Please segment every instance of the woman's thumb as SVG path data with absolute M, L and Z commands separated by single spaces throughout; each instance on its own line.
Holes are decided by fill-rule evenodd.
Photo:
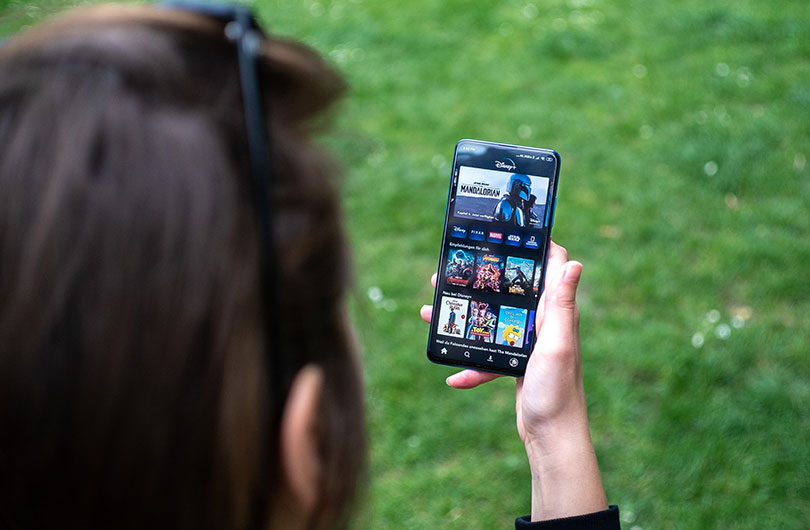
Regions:
M 544 311 L 543 334 L 547 337 L 549 333 L 553 336 L 566 335 L 573 332 L 577 312 L 576 303 L 576 291 L 582 274 L 582 264 L 576 261 L 570 261 L 564 264 L 562 272 L 552 284 L 546 286 Z

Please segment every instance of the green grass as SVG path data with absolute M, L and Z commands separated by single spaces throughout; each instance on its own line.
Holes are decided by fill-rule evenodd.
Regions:
M 324 141 L 344 160 L 346 208 L 356 260 L 355 321 L 364 343 L 371 445 L 371 483 L 357 527 L 378 529 L 509 528 L 513 517 L 529 511 L 529 474 L 514 425 L 513 382 L 504 379 L 472 392 L 452 391 L 442 381 L 452 370 L 429 364 L 424 356 L 427 328 L 418 318 L 418 307 L 432 298 L 427 279 L 436 268 L 452 147 L 463 136 L 555 148 L 563 159 L 554 236 L 586 267 L 581 292 L 584 367 L 593 434 L 610 502 L 621 505 L 626 529 L 810 528 L 810 119 L 810 4 L 806 0 L 678 2 L 628 0 L 381 2 L 350 0 L 340 2 L 256 2 L 261 17 L 274 32 L 302 39 L 332 59 L 348 78 L 352 90 L 337 113 L 335 131 Z M 0 31 L 8 33 L 69 2 L 11 2 L 0 3 Z M 374 286 L 385 296 L 375 303 L 366 294 Z

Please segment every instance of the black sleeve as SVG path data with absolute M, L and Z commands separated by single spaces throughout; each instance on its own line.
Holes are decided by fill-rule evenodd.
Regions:
M 585 515 L 564 518 L 545 521 L 531 522 L 529 516 L 520 517 L 515 522 L 515 530 L 620 530 L 619 511 L 617 506 L 610 506 L 608 510 Z

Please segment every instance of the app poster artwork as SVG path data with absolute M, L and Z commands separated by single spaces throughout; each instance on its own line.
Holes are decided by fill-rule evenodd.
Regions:
M 535 322 L 535 310 L 530 310 L 528 316 L 525 337 L 525 345 L 527 346 L 531 345 L 532 335 L 533 330 L 534 332 Z
M 469 304 L 468 300 L 446 296 L 442 296 L 437 333 L 454 337 L 463 337 L 465 327 L 465 323 Z
M 451 250 L 447 260 L 445 273 L 446 283 L 450 285 L 466 287 L 471 283 L 475 266 L 475 258 L 473 253 L 462 249 Z
M 474 283 L 473 288 L 479 290 L 493 292 L 501 292 L 501 288 L 504 264 L 504 260 L 502 256 L 486 253 L 480 253 L 477 258 Z
M 534 272 L 534 260 L 524 258 L 507 256 L 503 285 L 504 291 L 510 294 L 522 295 L 526 295 L 533 292 L 532 279 Z
M 478 301 L 471 301 L 468 321 L 467 326 L 466 338 L 470 340 L 479 341 L 490 343 L 494 342 L 496 327 L 496 317 L 497 307 L 490 303 Z
M 539 261 L 536 265 L 534 274 L 533 289 L 535 294 L 538 294 L 540 290 L 540 284 L 542 276 L 543 266 Z
M 496 333 L 496 344 L 510 346 L 519 348 L 523 346 L 526 333 L 527 309 L 518 308 L 507 306 L 501 306 Z
M 549 182 L 548 178 L 516 173 L 460 166 L 457 186 L 454 216 L 458 218 L 489 222 L 495 221 L 523 228 L 542 228 L 545 221 L 546 205 Z

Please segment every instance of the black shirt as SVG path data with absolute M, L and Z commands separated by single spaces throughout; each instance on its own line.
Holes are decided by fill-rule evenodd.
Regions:
M 515 522 L 515 530 L 620 530 L 619 511 L 617 506 L 610 506 L 608 510 L 585 515 L 564 518 L 545 521 L 531 522 L 529 516 L 520 517 Z

